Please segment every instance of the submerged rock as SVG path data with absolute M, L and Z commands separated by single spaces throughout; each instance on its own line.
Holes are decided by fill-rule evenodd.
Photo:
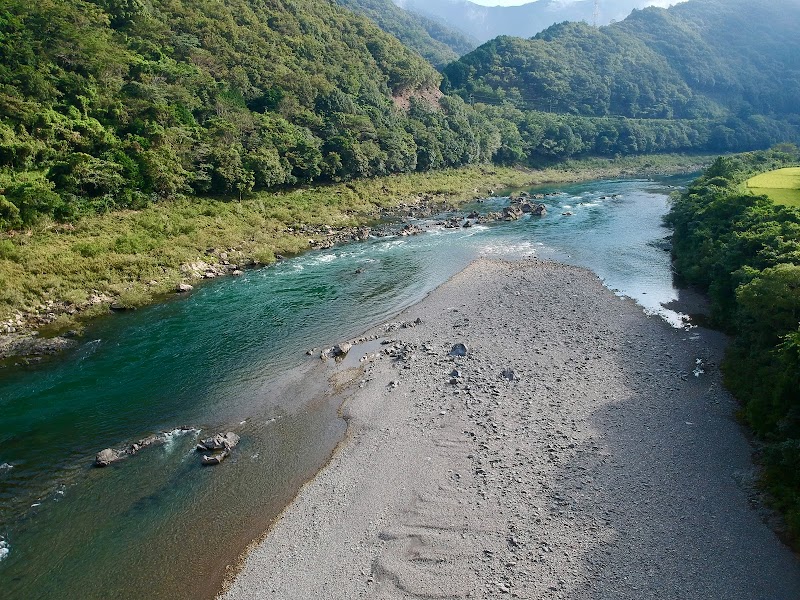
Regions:
M 218 465 L 222 463 L 229 455 L 229 451 L 224 451 L 209 455 L 203 456 L 201 462 L 202 466 L 209 466 Z
M 192 285 L 185 283 L 179 283 L 176 287 L 176 292 L 179 293 L 185 293 L 193 290 L 194 289 Z
M 134 454 L 144 448 L 157 444 L 162 444 L 166 442 L 164 434 L 158 435 L 154 434 L 142 439 L 135 443 L 130 446 L 128 453 L 130 454 Z

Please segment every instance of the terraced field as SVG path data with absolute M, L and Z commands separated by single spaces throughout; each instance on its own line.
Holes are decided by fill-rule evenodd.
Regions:
M 754 193 L 766 195 L 776 203 L 791 206 L 800 207 L 800 167 L 779 169 L 753 177 L 746 182 L 748 189 Z

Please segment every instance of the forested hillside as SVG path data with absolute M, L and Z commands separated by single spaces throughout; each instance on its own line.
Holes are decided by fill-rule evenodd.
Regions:
M 797 118 L 800 89 L 800 38 L 796 35 L 800 27 L 800 4 L 792 0 L 691 0 L 668 9 L 652 8 L 636 11 L 624 21 L 597 29 L 583 23 L 564 23 L 553 26 L 529 40 L 501 37 L 486 44 L 449 66 L 445 72 L 453 89 L 463 97 L 493 103 L 508 101 L 518 107 L 590 116 L 622 116 L 630 118 L 681 118 L 685 119 L 731 117 L 730 126 L 719 135 L 736 135 L 739 123 L 758 115 Z
M 301 0 L 0 0 L 0 231 L 29 226 L 48 218 L 63 220 L 116 208 L 139 208 L 161 199 L 185 195 L 239 198 L 252 191 L 486 162 L 539 165 L 578 156 L 747 150 L 800 139 L 800 120 L 794 103 L 798 90 L 797 8 L 784 0 L 755 9 L 741 0 L 693 0 L 667 11 L 647 9 L 618 24 L 597 30 L 584 24 L 558 24 L 531 40 L 498 38 L 446 67 L 446 81 L 431 64 L 366 18 L 336 3 Z M 422 35 L 415 22 L 396 20 L 381 0 L 341 0 L 417 43 L 417 51 L 429 54 L 443 50 Z M 738 44 L 741 24 L 746 21 L 756 34 L 747 50 Z
M 0 12 L 0 229 L 31 224 L 46 214 L 59 220 L 112 207 L 138 207 L 159 198 L 183 193 L 240 195 L 248 191 L 321 179 L 331 180 L 457 165 L 492 158 L 487 132 L 473 125 L 459 98 L 434 108 L 422 102 L 408 114 L 395 107 L 391 96 L 436 89 L 441 78 L 432 66 L 368 20 L 335 5 L 307 0 L 95 0 L 2 0 Z
M 389 0 L 336 0 L 339 4 L 371 19 L 382 29 L 398 38 L 403 44 L 417 52 L 438 68 L 441 68 L 477 47 L 478 41 L 439 22 L 421 15 L 402 9 Z
M 800 209 L 777 205 L 764 196 L 754 196 L 745 189 L 744 182 L 753 175 L 778 168 L 800 165 L 800 153 L 796 147 L 783 145 L 772 151 L 720 158 L 674 204 L 668 219 L 674 229 L 673 244 L 676 269 L 685 280 L 707 292 L 711 298 L 714 322 L 735 335 L 724 366 L 728 386 L 742 402 L 744 418 L 765 444 L 762 458 L 766 467 L 765 481 L 788 520 L 791 533 L 800 540 L 800 361 Z

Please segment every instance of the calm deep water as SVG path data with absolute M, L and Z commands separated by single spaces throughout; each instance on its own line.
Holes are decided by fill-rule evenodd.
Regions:
M 324 367 L 304 354 L 311 347 L 325 347 L 355 336 L 413 304 L 479 256 L 513 259 L 534 256 L 585 266 L 601 277 L 609 288 L 636 300 L 647 311 L 679 325 L 681 317 L 661 306 L 678 297 L 672 281 L 669 254 L 657 243 L 670 233 L 661 224 L 670 192 L 690 180 L 689 176 L 656 180 L 605 181 L 537 188 L 535 192 L 560 192 L 545 199 L 548 216 L 462 229 L 432 228 L 421 236 L 382 238 L 309 253 L 239 277 L 209 281 L 190 294 L 152 307 L 99 320 L 88 329 L 79 348 L 40 365 L 0 370 L 0 599 L 212 598 L 230 563 L 262 532 L 302 485 L 324 464 L 346 431 L 335 400 L 328 394 Z M 231 430 L 243 436 L 231 459 L 216 468 L 202 468 L 194 448 L 198 437 Z M 121 447 L 158 432 L 167 432 L 167 442 L 105 469 L 92 468 L 94 454 L 105 447 Z M 459 214 L 499 210 L 509 199 L 493 198 L 464 208 Z

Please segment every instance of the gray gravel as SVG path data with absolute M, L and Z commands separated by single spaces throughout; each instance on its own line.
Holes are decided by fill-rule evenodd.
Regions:
M 800 596 L 800 565 L 753 509 L 751 448 L 733 418 L 735 404 L 721 386 L 718 366 L 724 339 L 707 330 L 676 330 L 605 289 L 593 274 L 574 267 L 542 262 L 505 263 L 479 260 L 397 319 L 421 325 L 373 332 L 395 341 L 380 348 L 373 347 L 342 410 L 349 423 L 348 438 L 325 469 L 305 487 L 262 542 L 252 548 L 224 599 L 493 598 L 797 600 Z M 448 355 L 456 342 L 468 347 L 465 358 Z

